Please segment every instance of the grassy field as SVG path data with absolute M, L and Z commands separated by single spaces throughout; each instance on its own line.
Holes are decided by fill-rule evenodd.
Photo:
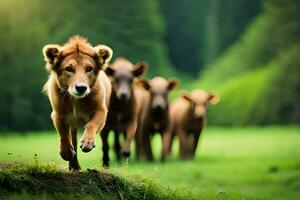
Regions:
M 164 163 L 159 162 L 160 143 L 158 137 L 154 138 L 156 143 L 155 148 L 156 162 L 150 163 L 143 161 L 136 161 L 133 159 L 119 163 L 113 160 L 111 167 L 108 171 L 122 177 L 133 177 L 136 175 L 140 175 L 150 180 L 149 183 L 156 183 L 166 188 L 170 188 L 194 197 L 196 199 L 300 199 L 300 127 L 276 127 L 254 128 L 219 128 L 209 127 L 202 136 L 197 155 L 195 160 L 181 161 L 177 159 L 178 146 L 176 143 L 171 157 Z M 28 133 L 24 135 L 9 133 L 1 135 L 0 156 L 0 162 L 43 163 L 52 163 L 56 165 L 60 168 L 67 168 L 67 163 L 61 159 L 58 153 L 59 141 L 58 135 L 54 132 L 45 132 L 41 133 Z M 79 151 L 79 159 L 83 169 L 92 168 L 101 169 L 101 142 L 98 137 L 97 146 L 93 151 L 86 154 Z M 113 152 L 111 154 L 113 158 Z

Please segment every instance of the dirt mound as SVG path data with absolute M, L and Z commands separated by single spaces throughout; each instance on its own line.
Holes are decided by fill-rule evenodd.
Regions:
M 46 199 L 118 199 L 181 199 L 180 197 L 174 196 L 174 192 L 167 190 L 163 190 L 155 184 L 141 177 L 131 178 L 123 178 L 107 172 L 102 172 L 95 170 L 91 170 L 76 172 L 71 172 L 60 170 L 53 166 L 31 166 L 13 163 L 0 163 L 0 199 L 15 197 L 21 197 L 25 195 L 27 198 L 32 199 L 32 196 L 42 196 Z

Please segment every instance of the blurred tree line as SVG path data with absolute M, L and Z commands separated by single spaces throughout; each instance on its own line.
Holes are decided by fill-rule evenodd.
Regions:
M 87 1 L 81 0 L 68 1 L 64 0 L 1 0 L 0 5 L 0 74 L 0 85 L 1 89 L 0 98 L 0 129 L 5 130 L 9 129 L 18 130 L 33 130 L 51 128 L 50 113 L 50 107 L 47 98 L 41 94 L 41 89 L 47 78 L 42 53 L 42 49 L 45 44 L 52 43 L 63 44 L 72 35 L 79 34 L 88 38 L 91 43 L 95 45 L 101 43 L 109 45 L 114 51 L 114 57 L 125 56 L 134 62 L 138 62 L 142 59 L 148 61 L 151 67 L 150 74 L 174 74 L 167 56 L 167 48 L 163 41 L 165 33 L 165 25 L 160 12 L 159 2 L 144 0 L 132 0 L 125 5 L 123 1 L 115 1 L 91 0 Z
M 0 0 L 0 90 L 0 130 L 37 130 L 51 128 L 50 113 L 50 106 L 46 97 L 42 96 L 41 89 L 47 78 L 41 50 L 44 45 L 50 43 L 57 43 L 62 44 L 72 35 L 79 34 L 87 37 L 92 44 L 104 43 L 112 47 L 114 51 L 114 58 L 118 56 L 125 56 L 134 62 L 145 60 L 150 63 L 149 76 L 160 75 L 168 77 L 175 75 L 186 80 L 181 86 L 191 89 L 195 87 L 219 90 L 222 94 L 222 102 L 210 111 L 211 124 L 228 125 L 265 124 L 274 123 L 299 123 L 299 72 L 300 61 L 298 57 L 299 47 L 300 26 L 299 14 L 299 0 L 204 0 L 133 0 L 129 1 L 113 0 L 109 2 L 101 0 L 54 0 L 50 1 L 42 0 Z
M 263 6 L 263 10 L 248 27 L 240 39 L 236 42 L 219 58 L 204 70 L 200 79 L 192 84 L 192 87 L 203 87 L 207 89 L 218 89 L 222 96 L 222 101 L 210 110 L 210 114 L 211 124 L 220 125 L 250 125 L 285 124 L 300 124 L 300 30 L 300 0 L 269 0 L 264 2 Z
M 250 21 L 258 14 L 261 9 L 261 4 L 262 0 L 176 0 L 160 0 L 162 11 L 166 19 L 167 25 L 167 29 L 166 42 L 169 48 L 169 56 L 172 63 L 178 70 L 185 71 L 196 75 L 207 65 L 212 62 L 225 51 L 228 46 L 238 39 L 245 29 Z

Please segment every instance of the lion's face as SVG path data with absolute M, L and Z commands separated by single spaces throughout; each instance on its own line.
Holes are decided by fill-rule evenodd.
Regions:
M 74 54 L 70 55 L 63 59 L 60 65 L 56 71 L 58 79 L 58 82 L 61 88 L 65 88 L 73 97 L 78 98 L 82 98 L 88 95 L 91 91 L 91 89 L 95 83 L 99 70 L 94 59 L 88 55 L 77 53 L 79 54 Z
M 46 63 L 46 67 L 51 73 L 55 73 L 57 77 L 57 83 L 59 88 L 63 91 L 67 91 L 72 97 L 77 98 L 83 98 L 92 92 L 93 87 L 96 82 L 99 71 L 101 70 L 104 64 L 108 63 L 112 56 L 112 50 L 108 47 L 104 45 L 98 45 L 94 47 L 89 44 L 85 39 L 77 36 L 78 37 L 71 38 L 69 42 L 62 46 L 54 44 L 46 45 L 43 50 L 44 55 Z

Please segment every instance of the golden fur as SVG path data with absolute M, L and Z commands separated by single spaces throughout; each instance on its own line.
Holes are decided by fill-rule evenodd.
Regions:
M 78 128 L 84 127 L 84 134 L 80 142 L 80 146 L 83 152 L 88 152 L 94 148 L 95 144 L 95 139 L 96 133 L 101 131 L 105 124 L 108 108 L 111 89 L 111 85 L 109 79 L 102 70 L 103 66 L 108 63 L 112 56 L 112 50 L 108 47 L 104 45 L 99 45 L 94 47 L 89 44 L 86 39 L 79 36 L 74 36 L 67 43 L 62 46 L 55 44 L 46 45 L 43 49 L 43 52 L 46 63 L 46 68 L 50 73 L 49 79 L 45 85 L 44 89 L 48 95 L 52 108 L 51 117 L 55 127 L 60 136 L 60 154 L 63 159 L 69 162 L 69 168 L 75 170 L 80 168 L 76 155 L 77 147 L 76 133 Z
M 172 143 L 172 139 L 175 135 L 179 137 L 180 145 L 180 157 L 184 159 L 194 157 L 198 142 L 201 132 L 205 125 L 207 120 L 207 114 L 206 116 L 207 108 L 208 104 L 214 104 L 218 103 L 219 99 L 218 95 L 214 93 L 208 93 L 203 90 L 198 89 L 188 93 L 184 93 L 179 97 L 172 102 L 170 106 L 170 120 L 172 136 L 169 146 L 170 151 Z M 189 138 L 190 134 L 192 138 Z

